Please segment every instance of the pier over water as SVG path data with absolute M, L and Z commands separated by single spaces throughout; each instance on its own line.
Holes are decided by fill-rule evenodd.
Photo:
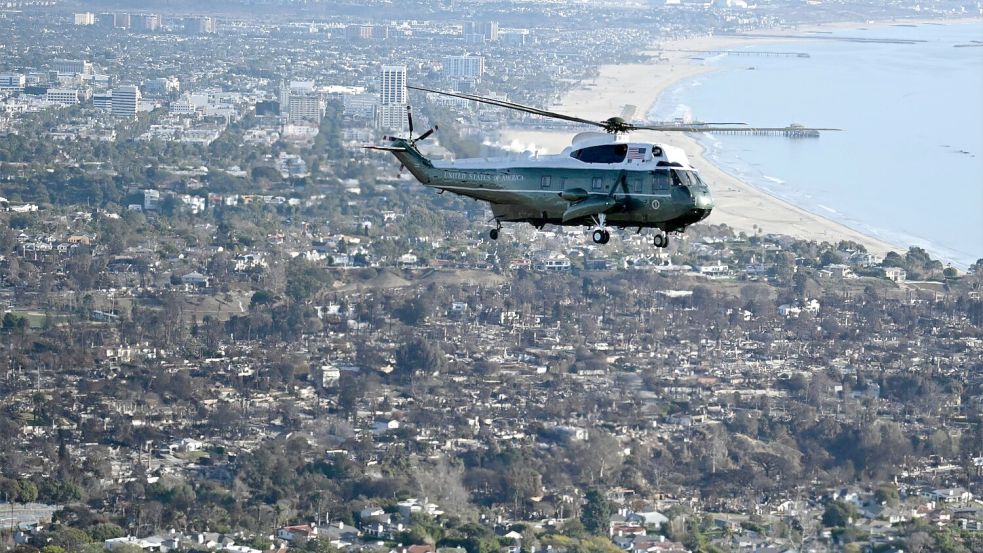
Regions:
M 753 51 L 747 50 L 708 50 L 686 49 L 659 49 L 663 52 L 673 52 L 692 53 L 708 55 L 754 56 L 771 57 L 786 57 L 807 58 L 811 57 L 808 53 L 800 52 Z

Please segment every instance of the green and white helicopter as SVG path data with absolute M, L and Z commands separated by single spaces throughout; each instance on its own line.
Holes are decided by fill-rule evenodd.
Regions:
M 391 152 L 422 185 L 442 191 L 446 191 L 488 202 L 496 225 L 489 233 L 491 239 L 497 239 L 503 222 L 525 222 L 540 228 L 548 224 L 570 226 L 575 225 L 592 227 L 592 240 L 598 244 L 606 244 L 610 238 L 609 228 L 655 228 L 654 247 L 668 247 L 670 233 L 682 233 L 687 227 L 708 217 L 714 206 L 710 190 L 681 149 L 664 144 L 629 141 L 627 133 L 637 130 L 701 133 L 739 129 L 748 131 L 825 130 L 800 127 L 772 128 L 733 127 L 741 123 L 678 125 L 635 125 L 620 117 L 594 121 L 491 98 L 407 86 L 411 89 L 454 97 L 533 114 L 598 127 L 605 132 L 581 132 L 573 138 L 571 145 L 558 154 L 537 156 L 519 160 L 508 158 L 472 158 L 447 161 L 431 160 L 422 155 L 415 145 L 437 131 L 437 125 L 414 139 L 412 116 L 408 108 L 409 138 L 387 137 L 391 144 L 366 148 Z

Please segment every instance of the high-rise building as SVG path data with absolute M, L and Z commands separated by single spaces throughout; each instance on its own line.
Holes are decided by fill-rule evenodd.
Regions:
M 484 36 L 479 33 L 476 22 L 470 21 L 465 21 L 462 25 L 462 34 L 466 44 L 479 44 L 484 42 Z
M 487 42 L 494 42 L 498 40 L 499 28 L 498 22 L 494 21 L 485 21 L 477 24 L 477 32 L 482 35 Z
M 80 103 L 79 94 L 79 90 L 75 89 L 61 88 L 49 88 L 45 95 L 45 100 L 49 102 L 65 105 L 72 105 Z
M 112 28 L 116 27 L 116 14 L 112 13 L 101 13 L 96 16 L 96 22 L 95 24 L 102 28 Z
M 132 25 L 131 27 L 134 31 L 143 32 L 154 32 L 160 30 L 162 23 L 160 15 L 154 14 L 139 14 L 130 16 Z
M 24 75 L 16 74 L 0 74 L 0 90 L 10 90 L 23 91 L 26 85 L 26 78 Z
M 407 130 L 407 109 L 405 105 L 379 105 L 376 110 L 378 127 L 383 130 L 387 130 L 401 132 Z
M 369 93 L 356 93 L 352 94 L 343 94 L 343 113 L 347 116 L 366 118 L 371 120 L 375 115 L 379 100 L 379 96 Z
M 83 13 L 74 13 L 74 24 L 78 26 L 88 26 L 96 24 L 96 17 L 94 13 L 88 12 Z
M 315 91 L 315 81 L 288 81 L 284 80 L 281 84 L 278 95 L 281 115 L 288 116 L 290 110 L 291 96 L 295 94 L 301 95 L 304 94 L 313 94 Z
M 141 95 L 138 87 L 133 85 L 125 85 L 115 88 L 112 92 L 112 114 L 116 116 L 134 117 L 138 112 Z
M 180 92 L 180 81 L 174 76 L 151 79 L 144 83 L 144 90 L 149 95 L 156 95 L 163 96 L 174 93 Z
M 59 75 L 91 75 L 93 72 L 93 67 L 91 62 L 80 60 L 53 60 L 52 65 L 54 70 Z
M 255 113 L 257 117 L 278 116 L 280 115 L 281 110 L 279 102 L 270 100 L 256 102 Z
M 382 25 L 364 25 L 357 24 L 353 25 L 348 25 L 345 30 L 345 35 L 348 40 L 384 40 L 389 38 L 389 27 Z
M 406 80 L 407 70 L 406 66 L 385 65 L 381 68 L 379 85 L 380 95 L 379 107 L 377 111 L 378 119 L 378 126 L 383 129 L 401 131 L 406 128 L 407 119 L 406 115 L 407 97 Z
M 216 24 L 214 18 L 207 16 L 200 16 L 196 17 L 190 17 L 185 20 L 185 32 L 193 34 L 211 34 L 216 32 Z
M 118 28 L 125 28 L 127 29 L 131 28 L 131 23 L 132 23 L 130 14 L 126 13 L 117 13 L 114 18 L 115 26 Z
M 461 78 L 474 80 L 478 80 L 482 77 L 484 70 L 484 58 L 481 56 L 477 56 L 465 54 L 460 56 L 449 56 L 444 58 L 443 63 L 443 73 L 445 77 L 452 78 Z
M 407 102 L 407 92 L 406 83 L 407 69 L 405 65 L 396 66 L 394 65 L 385 65 L 381 67 L 380 80 L 380 105 L 391 105 L 398 104 L 405 105 Z
M 462 23 L 462 33 L 465 43 L 474 44 L 488 42 L 496 42 L 499 38 L 499 26 L 497 21 L 486 21 L 480 22 L 466 21 Z
M 95 93 L 92 98 L 93 102 L 93 106 L 97 109 L 105 111 L 112 111 L 112 92 L 106 92 L 104 93 Z
M 529 29 L 513 29 L 506 31 L 501 31 L 499 34 L 499 38 L 501 42 L 508 46 L 521 46 L 527 44 L 529 41 Z
M 319 93 L 300 90 L 290 92 L 289 98 L 288 114 L 288 122 L 293 123 L 307 122 L 318 124 L 324 116 L 325 106 L 323 99 Z

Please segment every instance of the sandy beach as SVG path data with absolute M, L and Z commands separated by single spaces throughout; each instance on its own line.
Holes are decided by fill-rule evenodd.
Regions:
M 862 244 L 872 253 L 882 256 L 889 251 L 906 251 L 908 246 L 901 244 L 890 244 L 857 231 L 835 221 L 807 211 L 766 193 L 726 173 L 706 160 L 703 147 L 691 137 L 678 133 L 637 132 L 632 134 L 633 140 L 667 143 L 684 149 L 693 164 L 711 186 L 716 206 L 707 222 L 727 225 L 750 234 L 757 232 L 785 234 L 802 239 L 835 242 L 848 239 Z M 695 64 L 689 59 L 693 53 L 663 51 L 661 60 L 654 60 L 650 63 L 602 66 L 597 77 L 565 93 L 557 105 L 551 106 L 551 110 L 596 120 L 602 120 L 621 113 L 625 105 L 637 106 L 636 117 L 644 118 L 663 91 L 676 83 L 717 69 Z M 504 145 L 520 145 L 526 148 L 533 147 L 541 153 L 558 153 L 571 142 L 572 132 L 505 129 L 500 134 L 499 142 Z M 677 50 L 719 50 L 739 46 L 790 41 L 786 39 L 727 37 L 701 37 L 661 42 L 661 48 Z M 784 32 L 792 41 L 800 34 L 816 30 L 826 31 L 851 27 L 874 27 L 874 23 L 848 23 L 802 28 L 792 32 Z M 887 26 L 893 22 L 878 23 Z

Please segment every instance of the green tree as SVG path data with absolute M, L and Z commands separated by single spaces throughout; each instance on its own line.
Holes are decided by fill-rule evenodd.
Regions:
M 826 506 L 821 520 L 824 526 L 829 527 L 843 527 L 848 525 L 851 519 L 856 517 L 855 509 L 851 505 L 838 501 L 830 501 Z
M 6 331 L 21 330 L 26 329 L 28 325 L 28 321 L 26 317 L 8 311 L 4 316 L 2 322 L 2 328 Z
M 49 529 L 45 534 L 44 539 L 49 545 L 60 547 L 70 552 L 80 551 L 88 544 L 92 541 L 88 534 L 80 529 L 64 526 L 56 526 Z
M 881 267 L 896 267 L 905 268 L 906 264 L 905 259 L 901 255 L 893 251 L 889 251 L 885 256 L 881 263 Z
M 125 535 L 125 531 L 121 527 L 116 524 L 110 523 L 102 523 L 92 526 L 86 531 L 94 542 L 103 542 L 108 539 L 112 539 L 121 537 Z
M 20 480 L 17 485 L 18 489 L 18 501 L 21 503 L 28 503 L 36 501 L 38 497 L 38 488 L 34 483 L 28 480 Z
M 435 372 L 440 371 L 445 367 L 446 362 L 443 351 L 436 345 L 421 339 L 416 339 L 405 343 L 396 351 L 395 359 L 396 363 L 394 374 L 398 377 L 409 379 L 417 371 Z
M 424 295 L 409 299 L 396 309 L 394 313 L 400 321 L 407 325 L 413 326 L 425 321 L 433 312 L 434 308 L 432 298 L 428 295 Z
M 303 302 L 312 298 L 325 286 L 332 280 L 325 270 L 309 262 L 298 256 L 289 262 L 287 270 L 287 279 L 285 291 L 286 295 L 295 302 Z
M 268 290 L 258 290 L 251 295 L 250 306 L 251 311 L 259 306 L 264 305 L 269 305 L 275 303 L 276 297 L 274 293 Z
M 892 507 L 897 506 L 900 500 L 897 488 L 893 485 L 889 484 L 878 486 L 874 493 L 875 500 L 879 503 L 885 504 Z
M 591 533 L 597 535 L 608 532 L 611 512 L 609 504 L 602 492 L 595 488 L 591 488 L 587 493 L 585 497 L 586 501 L 581 513 L 580 519 L 586 530 Z

